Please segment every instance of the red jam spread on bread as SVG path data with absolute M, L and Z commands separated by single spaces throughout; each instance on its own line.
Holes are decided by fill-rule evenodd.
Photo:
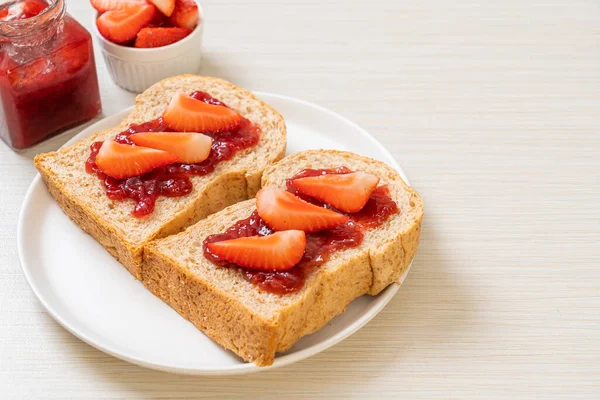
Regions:
M 156 201 L 159 196 L 174 197 L 186 196 L 194 189 L 189 176 L 196 175 L 206 175 L 212 172 L 219 163 L 233 158 L 240 151 L 254 146 L 258 143 L 260 136 L 260 128 L 243 117 L 237 127 L 226 132 L 217 133 L 207 132 L 201 132 L 213 139 L 210 153 L 207 159 L 200 163 L 192 164 L 175 163 L 157 168 L 143 175 L 124 179 L 116 179 L 108 176 L 100 170 L 96 164 L 96 157 L 104 142 L 96 142 L 91 145 L 91 153 L 86 163 L 87 172 L 96 174 L 103 182 L 108 197 L 113 200 L 133 199 L 136 203 L 132 214 L 136 217 L 143 217 L 153 213 Z M 130 125 L 127 130 L 118 134 L 115 138 L 116 142 L 124 144 L 134 145 L 129 136 L 135 133 L 144 132 L 159 132 L 172 131 L 165 125 L 162 117 L 145 123 Z M 213 105 L 226 107 L 228 106 L 204 92 L 196 91 L 190 95 L 195 99 Z
M 203 246 L 205 256 L 214 263 L 223 267 L 239 268 L 245 279 L 267 292 L 282 295 L 299 291 L 304 286 L 305 278 L 313 269 L 328 261 L 334 252 L 359 246 L 363 240 L 365 230 L 376 228 L 382 224 L 392 215 L 398 212 L 397 206 L 390 196 L 388 186 L 378 186 L 371 194 L 366 204 L 358 213 L 342 213 L 350 217 L 347 221 L 332 228 L 306 234 L 306 246 L 304 255 L 299 263 L 289 270 L 283 271 L 263 271 L 242 267 L 226 262 L 210 252 L 207 248 L 207 244 L 244 237 L 269 235 L 274 232 L 255 211 L 247 218 L 237 222 L 223 233 L 208 236 L 204 241 Z M 332 169 L 307 169 L 300 172 L 286 182 L 288 191 L 306 201 L 319 206 L 332 209 L 332 207 L 307 196 L 300 194 L 293 184 L 295 179 L 332 174 L 349 174 L 351 170 L 345 167 L 339 167 Z

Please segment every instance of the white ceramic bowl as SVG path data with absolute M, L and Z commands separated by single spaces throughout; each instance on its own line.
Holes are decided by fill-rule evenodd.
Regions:
M 197 73 L 200 67 L 202 54 L 201 52 L 204 21 L 204 14 L 198 0 L 196 0 L 199 10 L 200 22 L 193 32 L 183 39 L 171 45 L 156 48 L 144 49 L 123 46 L 110 42 L 100 34 L 94 20 L 94 32 L 101 47 L 102 53 L 107 65 L 110 75 L 117 85 L 127 90 L 138 93 L 142 92 L 155 83 L 163 79 L 173 76 L 188 73 L 192 74 Z

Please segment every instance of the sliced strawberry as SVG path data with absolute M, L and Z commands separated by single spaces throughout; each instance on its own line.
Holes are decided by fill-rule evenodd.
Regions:
M 329 174 L 320 176 L 301 178 L 293 180 L 292 185 L 297 188 L 300 193 L 307 195 L 334 207 L 341 211 L 351 213 L 358 212 L 364 207 L 373 191 L 377 186 L 380 180 L 378 177 L 361 171 L 347 174 Z
M 176 0 L 175 4 L 175 8 L 170 18 L 172 24 L 176 26 L 184 28 L 193 29 L 199 24 L 200 20 L 198 6 L 194 0 Z
M 163 116 L 163 120 L 167 126 L 176 131 L 185 132 L 197 132 L 201 133 L 208 132 L 215 133 L 228 131 L 238 126 L 241 121 L 241 116 L 236 112 L 226 107 L 209 104 L 191 97 L 179 91 L 171 100 Z
M 112 141 L 105 141 L 99 151 L 96 158 L 96 164 L 102 172 L 111 177 L 118 179 L 123 179 L 142 175 L 156 168 L 173 163 L 177 161 L 177 156 L 165 151 L 142 147 L 122 144 Z
M 157 27 L 148 27 L 142 29 L 137 35 L 135 43 L 135 48 L 151 48 L 160 47 L 175 43 L 189 35 L 192 31 L 186 28 L 181 28 L 171 27 L 167 28 Z
M 98 12 L 103 13 L 107 11 L 111 11 L 139 6 L 148 5 L 147 0 L 90 0 L 92 7 L 96 9 Z
M 143 132 L 130 135 L 129 139 L 137 145 L 166 151 L 177 156 L 179 162 L 191 164 L 204 161 L 210 154 L 212 142 L 212 138 L 202 134 L 190 132 Z
M 174 10 L 175 6 L 175 0 L 148 0 L 152 3 L 165 15 L 169 17 L 171 16 Z
M 144 27 L 150 23 L 153 18 L 156 11 L 155 7 L 151 5 L 147 5 L 106 12 L 99 17 L 96 22 L 98 28 L 101 34 L 107 39 L 118 44 L 127 42 L 135 38 L 139 31 Z
M 218 242 L 209 243 L 207 246 L 208 251 L 217 257 L 242 267 L 260 270 L 276 271 L 287 270 L 299 263 L 303 256 L 306 245 L 306 237 L 304 232 L 300 230 L 288 230 L 277 232 L 267 236 L 257 236 L 245 237 Z
M 291 229 L 297 229 L 309 233 L 331 228 L 347 221 L 348 217 L 331 210 L 311 204 L 282 189 L 260 189 L 256 196 L 256 205 L 259 216 L 264 220 L 269 227 L 275 230 L 280 231 Z

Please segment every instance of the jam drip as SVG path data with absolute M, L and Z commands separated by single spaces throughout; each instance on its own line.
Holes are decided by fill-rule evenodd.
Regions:
M 132 214 L 136 217 L 143 217 L 150 214 L 154 211 L 156 201 L 159 196 L 174 197 L 186 196 L 194 189 L 189 176 L 196 175 L 200 176 L 210 174 L 220 162 L 233 158 L 235 154 L 241 150 L 255 146 L 258 142 L 260 137 L 260 128 L 243 117 L 240 125 L 232 131 L 220 133 L 203 133 L 213 139 L 211 151 L 208 158 L 201 163 L 191 164 L 176 163 L 156 169 L 141 176 L 124 179 L 115 179 L 107 176 L 96 166 L 95 159 L 103 143 L 98 141 L 91 145 L 91 154 L 86 163 L 87 172 L 96 174 L 103 181 L 107 196 L 113 200 L 133 199 L 136 203 Z M 119 133 L 114 140 L 119 143 L 134 145 L 128 137 L 132 134 L 142 132 L 153 132 L 172 131 L 164 124 L 162 117 L 145 123 L 130 125 L 126 131 Z M 203 92 L 197 91 L 190 96 L 206 103 L 226 107 L 225 104 Z
M 208 236 L 203 243 L 204 254 L 210 260 L 221 267 L 237 268 L 241 271 L 245 279 L 254 284 L 264 291 L 281 295 L 299 291 L 304 285 L 306 276 L 315 268 L 328 261 L 334 252 L 359 246 L 363 242 L 365 230 L 375 228 L 382 224 L 392 215 L 398 212 L 397 204 L 391 199 L 388 186 L 379 186 L 373 192 L 364 208 L 357 213 L 343 213 L 349 216 L 348 221 L 331 229 L 306 234 L 306 247 L 304 255 L 299 264 L 287 271 L 277 271 L 267 272 L 243 268 L 220 259 L 208 250 L 207 244 L 243 237 L 271 235 L 274 231 L 266 225 L 255 210 L 248 218 L 237 222 L 223 233 Z M 293 181 L 298 178 L 331 174 L 344 174 L 353 172 L 345 166 L 333 169 L 311 169 L 303 170 L 287 181 L 287 190 L 294 194 L 300 195 L 293 185 Z M 313 204 L 333 209 L 332 207 L 307 196 L 299 196 Z

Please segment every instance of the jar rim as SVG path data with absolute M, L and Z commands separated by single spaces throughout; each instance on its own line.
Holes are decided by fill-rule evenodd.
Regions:
M 39 25 L 43 26 L 58 17 L 59 19 L 65 12 L 65 0 L 46 0 L 50 5 L 37 15 L 29 18 L 17 20 L 3 21 L 0 20 L 0 36 L 7 34 L 16 33 L 18 29 L 21 29 L 30 25 Z M 57 17 L 53 16 L 57 14 Z

